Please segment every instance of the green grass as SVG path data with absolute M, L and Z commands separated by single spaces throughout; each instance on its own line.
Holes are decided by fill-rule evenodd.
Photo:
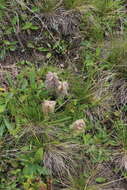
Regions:
M 35 2 L 31 1 L 24 2 L 15 0 L 11 2 L 4 0 L 0 2 L 0 25 L 2 29 L 0 32 L 0 59 L 5 62 L 10 70 L 6 70 L 6 66 L 2 65 L 2 75 L 0 85 L 0 189 L 13 190 L 23 189 L 24 190 L 52 190 L 49 181 L 53 183 L 54 189 L 61 185 L 67 190 L 96 190 L 100 187 L 103 189 L 105 185 L 119 178 L 126 178 L 125 163 L 122 162 L 122 158 L 126 156 L 127 148 L 126 108 L 127 100 L 126 62 L 127 58 L 126 25 L 126 13 L 124 1 L 120 0 L 93 0 L 89 1 L 75 0 L 64 1 L 59 5 L 60 2 L 52 1 L 43 1 L 39 0 Z M 66 37 L 65 33 L 59 33 L 59 26 L 57 29 L 57 19 L 55 13 L 63 4 L 64 8 L 63 14 L 67 13 L 69 21 L 63 23 L 71 24 L 70 30 L 75 21 L 72 11 L 80 12 L 80 21 L 78 24 L 78 28 L 72 36 L 71 31 Z M 69 88 L 67 94 L 62 96 L 58 92 L 60 83 L 52 90 L 47 88 L 45 81 L 48 72 L 56 73 L 60 82 L 67 82 Z M 56 102 L 55 109 L 52 113 L 45 114 L 42 105 L 45 100 Z M 7 55 L 14 56 L 21 54 L 20 61 L 15 64 L 18 74 L 15 74 L 15 70 L 8 63 Z M 77 130 L 74 126 L 74 122 L 81 119 L 85 124 L 83 130 Z M 43 60 L 37 60 L 27 59 L 25 55 L 29 55 L 33 58 L 34 53 L 38 53 L 36 57 L 42 56 Z M 81 42 L 78 50 L 73 46 L 76 42 L 72 40 L 81 36 Z M 112 176 L 101 174 L 105 166 L 114 174 Z M 79 60 L 73 56 L 75 52 L 78 54 Z M 52 23 L 56 23 L 54 32 L 53 28 Z M 119 40 L 116 32 L 120 32 Z M 62 63 L 64 68 L 60 67 Z

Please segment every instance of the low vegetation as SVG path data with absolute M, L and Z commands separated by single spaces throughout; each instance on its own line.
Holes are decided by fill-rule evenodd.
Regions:
M 126 2 L 123 0 L 54 0 L 29 0 L 25 1 L 21 0 L 0 0 L 0 61 L 1 65 L 0 76 L 0 183 L 0 189 L 7 190 L 103 190 L 109 187 L 118 187 L 121 189 L 127 186 L 127 121 L 126 117 L 127 111 L 127 41 L 126 37 L 127 29 Z

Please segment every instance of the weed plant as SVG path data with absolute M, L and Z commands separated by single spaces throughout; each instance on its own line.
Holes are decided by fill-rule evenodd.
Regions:
M 3 0 L 0 3 L 0 58 L 5 61 L 5 65 L 1 65 L 0 99 L 0 189 L 5 189 L 16 190 L 20 189 L 29 190 L 50 190 L 54 189 L 77 190 L 93 190 L 104 189 L 106 185 L 112 185 L 112 182 L 126 180 L 127 126 L 126 112 L 127 100 L 126 60 L 127 56 L 126 27 L 126 9 L 125 2 L 121 0 L 101 0 L 81 1 L 83 0 L 45 1 L 40 0 L 34 1 L 25 1 L 15 0 L 11 1 Z M 46 81 L 46 75 L 50 72 L 58 78 L 57 84 L 53 90 L 47 88 Z M 6 55 L 18 56 L 19 51 L 21 53 L 20 60 L 14 64 L 17 73 L 8 71 L 14 67 L 7 63 Z M 43 61 L 31 61 L 24 56 L 30 53 L 36 52 L 43 57 Z M 78 58 L 73 56 L 77 49 L 72 47 L 75 43 L 74 39 L 78 39 L 76 46 L 78 46 Z M 48 100 L 48 105 L 45 112 L 43 104 Z M 75 14 L 81 16 L 77 23 Z M 50 102 L 54 102 L 55 107 L 51 109 Z M 62 30 L 59 30 L 60 22 L 62 22 Z M 64 90 L 66 90 L 66 94 L 62 94 Z M 53 81 L 52 77 L 48 79 Z M 119 185 L 114 183 L 115 187 Z

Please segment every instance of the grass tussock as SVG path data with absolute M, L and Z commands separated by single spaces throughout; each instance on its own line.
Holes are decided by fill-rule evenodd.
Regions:
M 127 52 L 126 29 L 127 23 L 125 2 L 121 0 L 84 0 L 52 1 L 48 0 L 26 1 L 15 0 L 11 1 L 3 0 L 0 3 L 0 57 L 1 61 L 0 80 L 0 179 L 0 189 L 19 190 L 17 189 L 34 190 L 95 190 L 113 187 L 123 189 L 127 182 L 126 178 L 127 172 L 127 121 L 126 117 L 127 111 L 127 88 L 126 65 Z

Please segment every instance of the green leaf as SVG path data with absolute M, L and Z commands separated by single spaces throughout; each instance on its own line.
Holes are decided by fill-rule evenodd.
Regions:
M 22 20 L 24 21 L 27 20 L 28 15 L 24 13 L 25 14 L 22 14 L 20 15 Z
M 92 141 L 91 135 L 89 134 L 87 134 L 83 136 L 83 140 L 85 145 L 89 145 Z
M 26 22 L 22 28 L 24 30 L 30 29 L 32 25 L 32 23 L 30 22 Z
M 40 171 L 41 173 L 42 174 L 46 176 L 47 175 L 49 175 L 49 172 L 47 168 L 44 167 L 40 169 L 42 170 Z
M 42 52 L 46 52 L 50 50 L 47 48 L 40 47 L 38 48 L 37 49 Z
M 19 42 L 17 41 L 13 41 L 12 40 L 11 45 L 15 45 Z
M 15 51 L 16 50 L 16 46 L 10 46 L 9 49 L 11 51 Z
M 35 6 L 33 7 L 32 8 L 33 13 L 34 12 L 38 12 L 39 10 L 39 8 Z
M 5 131 L 5 127 L 6 128 L 4 124 L 2 123 L 0 127 L 0 137 L 2 137 Z
M 21 87 L 22 90 L 25 90 L 28 87 L 28 81 L 25 79 L 22 81 L 22 86 Z M 27 97 L 27 95 L 26 94 L 24 95 L 25 94 L 21 95 L 21 97 Z M 22 98 L 21 99 L 22 99 Z M 23 99 L 24 99 L 24 98 Z
M 53 55 L 51 53 L 47 53 L 46 58 L 48 59 Z
M 39 148 L 35 154 L 35 161 L 42 161 L 43 157 L 43 152 L 44 154 L 43 148 Z
M 28 42 L 27 45 L 28 48 L 34 48 L 34 44 L 32 42 Z
M 2 42 L 6 45 L 11 45 L 11 42 L 7 40 L 5 40 Z
M 37 172 L 38 164 L 29 164 L 25 166 L 23 170 L 24 175 L 27 177 L 29 177 L 37 174 Z
M 8 28 L 5 32 L 5 34 L 9 35 L 10 34 L 13 32 L 13 27 L 8 27 Z
M 40 28 L 38 26 L 32 25 L 30 29 L 34 30 L 38 30 Z
M 34 169 L 32 165 L 30 166 L 28 166 L 24 167 L 23 172 L 24 175 L 27 176 L 32 176 L 33 175 L 35 170 Z
M 5 48 L 1 50 L 0 53 L 0 58 L 3 59 L 4 58 L 6 53 L 6 49 Z
M 0 9 L 5 9 L 6 7 L 6 2 L 4 0 L 0 0 Z
M 4 105 L 0 105 L 0 113 L 3 113 L 5 110 L 6 106 Z
M 30 148 L 27 144 L 25 147 L 24 145 L 21 149 L 21 151 L 24 151 L 22 152 L 30 150 Z
M 11 132 L 13 129 L 13 127 L 11 123 L 9 123 L 9 122 L 5 117 L 4 120 L 5 125 L 10 133 L 11 133 Z
M 12 20 L 11 19 L 12 24 L 16 25 L 18 21 L 19 20 L 17 16 L 14 16 Z
M 5 9 L 6 7 L 2 5 L 0 5 L 0 9 Z
M 99 177 L 94 180 L 98 183 L 105 183 L 106 182 L 106 178 L 102 177 Z
M 39 165 L 36 167 L 36 169 L 39 175 L 41 175 L 41 174 L 45 176 L 49 175 L 49 172 L 46 168 Z
M 37 86 L 36 81 L 36 76 L 35 71 L 31 71 L 29 74 L 29 78 L 31 87 L 32 89 L 36 88 L 36 84 Z

